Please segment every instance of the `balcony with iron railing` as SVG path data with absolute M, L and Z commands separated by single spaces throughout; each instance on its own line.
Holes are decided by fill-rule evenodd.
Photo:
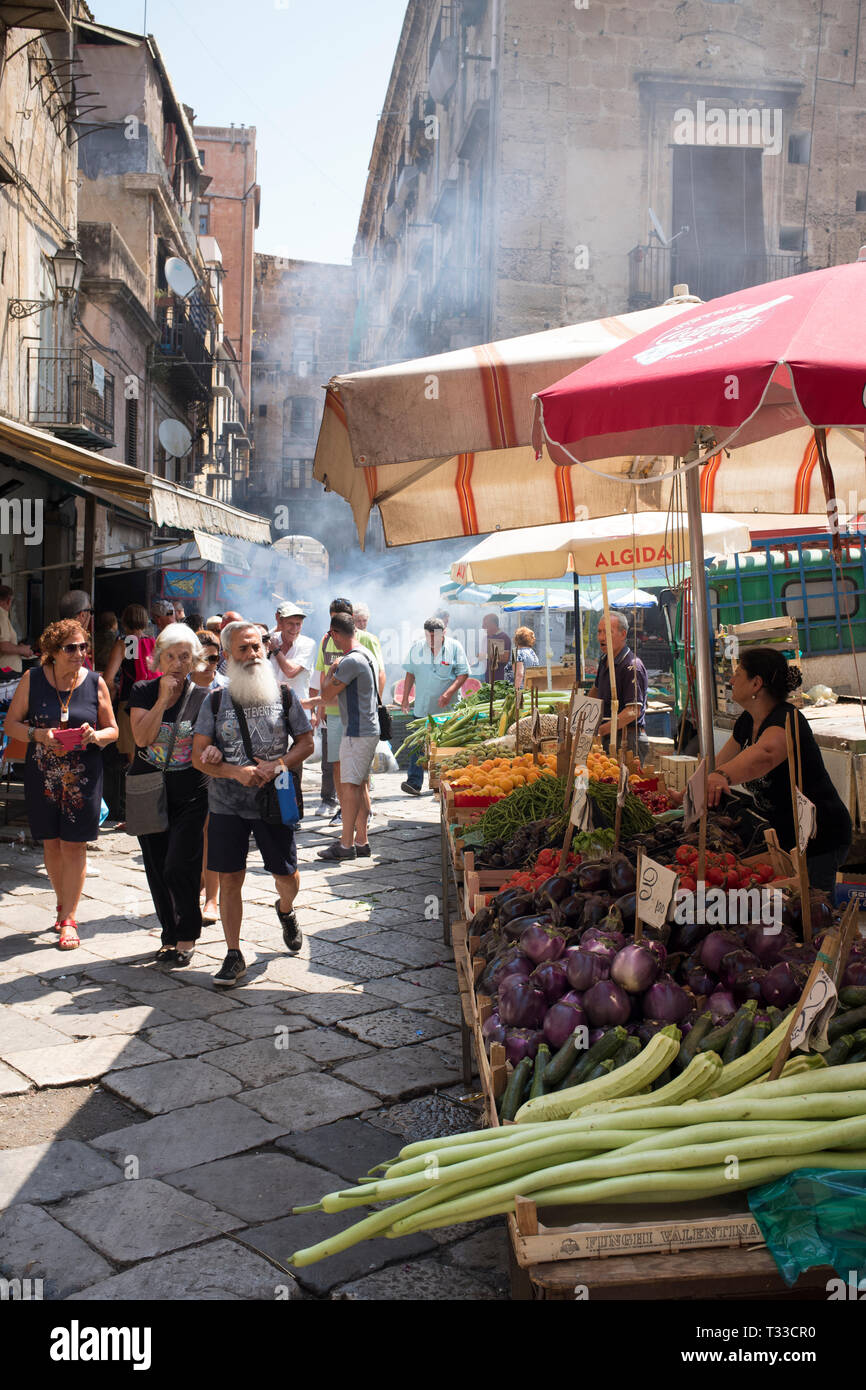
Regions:
M 675 284 L 687 284 L 691 293 L 706 301 L 753 286 L 803 273 L 809 269 L 808 259 L 797 252 L 784 252 L 752 254 L 709 251 L 701 253 L 691 248 L 652 244 L 633 248 L 629 255 L 629 308 L 635 310 L 663 303 L 671 294 Z
M 157 350 L 170 364 L 173 385 L 189 399 L 208 400 L 212 392 L 213 358 L 206 345 L 205 337 L 193 321 L 189 302 L 174 296 L 166 296 L 156 306 L 156 319 L 160 332 Z
M 48 429 L 60 437 L 84 448 L 105 449 L 114 445 L 114 376 L 82 348 L 59 350 L 31 348 L 28 360 L 29 423 Z

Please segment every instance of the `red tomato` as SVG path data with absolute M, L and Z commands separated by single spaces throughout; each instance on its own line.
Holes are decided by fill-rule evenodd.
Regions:
M 761 883 L 766 883 L 775 878 L 775 873 L 771 864 L 765 862 L 761 862 L 753 867 L 753 872 L 757 874 L 758 878 Z
M 741 887 L 741 877 L 735 869 L 730 869 L 725 877 L 725 882 L 728 889 L 735 889 Z
M 706 869 L 706 879 L 707 883 L 716 886 L 722 886 L 725 881 L 725 875 L 718 866 L 712 865 Z
M 697 853 L 693 846 L 687 845 L 681 845 L 676 851 L 675 858 L 680 865 L 687 865 L 696 857 Z
M 688 874 L 680 879 L 680 887 L 685 890 L 695 891 L 697 887 L 696 879 Z
M 735 855 L 728 851 L 724 856 L 724 861 L 728 866 L 733 867 L 737 865 L 737 860 Z

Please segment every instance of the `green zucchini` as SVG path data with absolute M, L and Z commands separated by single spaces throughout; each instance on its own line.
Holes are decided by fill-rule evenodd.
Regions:
M 698 1053 L 709 1051 L 714 1051 L 720 1054 L 727 1042 L 734 1025 L 734 1021 L 737 1016 L 735 1013 L 730 1020 L 708 1032 L 699 1043 L 697 1049 Z
M 822 1054 L 828 1066 L 839 1065 L 845 1063 L 854 1045 L 854 1036 L 850 1034 L 844 1034 L 836 1039 L 827 1051 Z
M 569 1072 L 586 1058 L 586 1050 L 577 1048 L 577 1041 L 584 1036 L 585 1025 L 579 1025 L 573 1032 L 562 1046 L 552 1057 L 546 1066 L 543 1079 L 547 1088 L 552 1088 L 565 1079 Z
M 550 1048 L 545 1042 L 539 1045 L 535 1061 L 532 1081 L 529 1094 L 529 1100 L 546 1093 L 546 1088 L 544 1078 L 544 1073 L 550 1059 Z
M 614 1060 L 609 1058 L 603 1061 L 592 1071 L 587 1079 L 589 1081 L 597 1080 L 607 1076 L 613 1070 L 615 1065 Z
M 734 1017 L 732 1029 L 722 1053 L 722 1062 L 726 1064 L 735 1061 L 749 1050 L 749 1042 L 757 1009 L 757 1003 L 753 1000 L 749 1000 L 738 1010 Z
M 697 1053 L 698 1045 L 702 1040 L 712 1029 L 712 1014 L 707 1010 L 697 1018 L 689 1032 L 683 1040 L 675 1066 L 680 1071 L 684 1071 Z
M 632 1060 L 640 1053 L 642 1046 L 640 1039 L 630 1036 L 622 1045 L 614 1055 L 613 1060 L 613 1067 L 615 1070 Z
M 783 1012 L 776 1006 L 769 1006 L 766 1011 L 770 1019 L 773 1030 L 781 1023 L 784 1016 Z
M 673 1065 L 671 1065 L 656 1078 L 652 1084 L 652 1090 L 657 1091 L 670 1084 L 673 1079 L 674 1074 L 673 1069 Z
M 533 1071 L 533 1060 L 525 1056 L 513 1069 L 501 1101 L 500 1116 L 501 1121 L 513 1120 L 523 1098 L 523 1094 Z
M 550 1093 L 521 1107 L 516 1117 L 518 1123 L 565 1119 L 577 1109 L 594 1101 L 635 1094 L 669 1066 L 678 1052 L 682 1034 L 672 1025 L 668 1025 L 653 1036 L 642 1052 L 629 1063 L 607 1075 L 568 1089 Z
M 747 1051 L 750 1051 L 762 1041 L 773 1029 L 772 1023 L 767 1015 L 760 1015 L 756 1017 L 752 1027 Z
M 839 991 L 839 1001 L 845 1008 L 850 1009 L 858 1008 L 866 1006 L 866 986 L 847 986 Z
M 866 1005 L 836 1014 L 829 1024 L 827 1035 L 829 1042 L 833 1042 L 841 1035 L 851 1033 L 866 1025 Z
M 582 1083 L 601 1061 L 612 1058 L 625 1041 L 628 1035 L 624 1027 L 618 1026 L 608 1030 L 578 1061 L 563 1081 L 554 1089 L 563 1090 Z

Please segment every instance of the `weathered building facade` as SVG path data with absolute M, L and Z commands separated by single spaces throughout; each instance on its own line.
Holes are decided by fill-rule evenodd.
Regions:
M 355 542 L 349 507 L 341 498 L 323 493 L 312 477 L 314 454 L 324 403 L 323 385 L 334 375 L 348 370 L 356 303 L 353 267 L 302 261 L 258 254 L 255 259 L 253 378 L 254 449 L 246 504 L 271 518 L 280 533 L 310 535 L 327 546 L 333 565 L 339 569 L 340 553 L 354 548 Z
M 866 118 L 858 0 L 839 0 L 831 17 L 804 0 L 773 8 L 754 0 L 642 0 L 564 4 L 558 0 L 410 0 L 375 140 L 356 246 L 361 311 L 352 356 L 360 367 L 542 329 L 663 301 L 680 282 L 705 299 L 748 285 L 855 258 L 866 229 Z

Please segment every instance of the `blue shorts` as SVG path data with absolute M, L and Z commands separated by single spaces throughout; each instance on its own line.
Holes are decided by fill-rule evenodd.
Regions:
M 327 760 L 330 764 L 340 761 L 340 750 L 344 732 L 344 727 L 339 715 L 328 714 L 326 726 L 327 730 Z
M 222 873 L 237 873 L 245 870 L 249 848 L 249 836 L 251 830 L 257 846 L 262 855 L 266 871 L 277 877 L 294 875 L 297 870 L 297 853 L 293 827 L 269 824 L 261 820 L 253 820 L 230 814 L 210 812 L 208 824 L 208 846 L 207 871 Z

